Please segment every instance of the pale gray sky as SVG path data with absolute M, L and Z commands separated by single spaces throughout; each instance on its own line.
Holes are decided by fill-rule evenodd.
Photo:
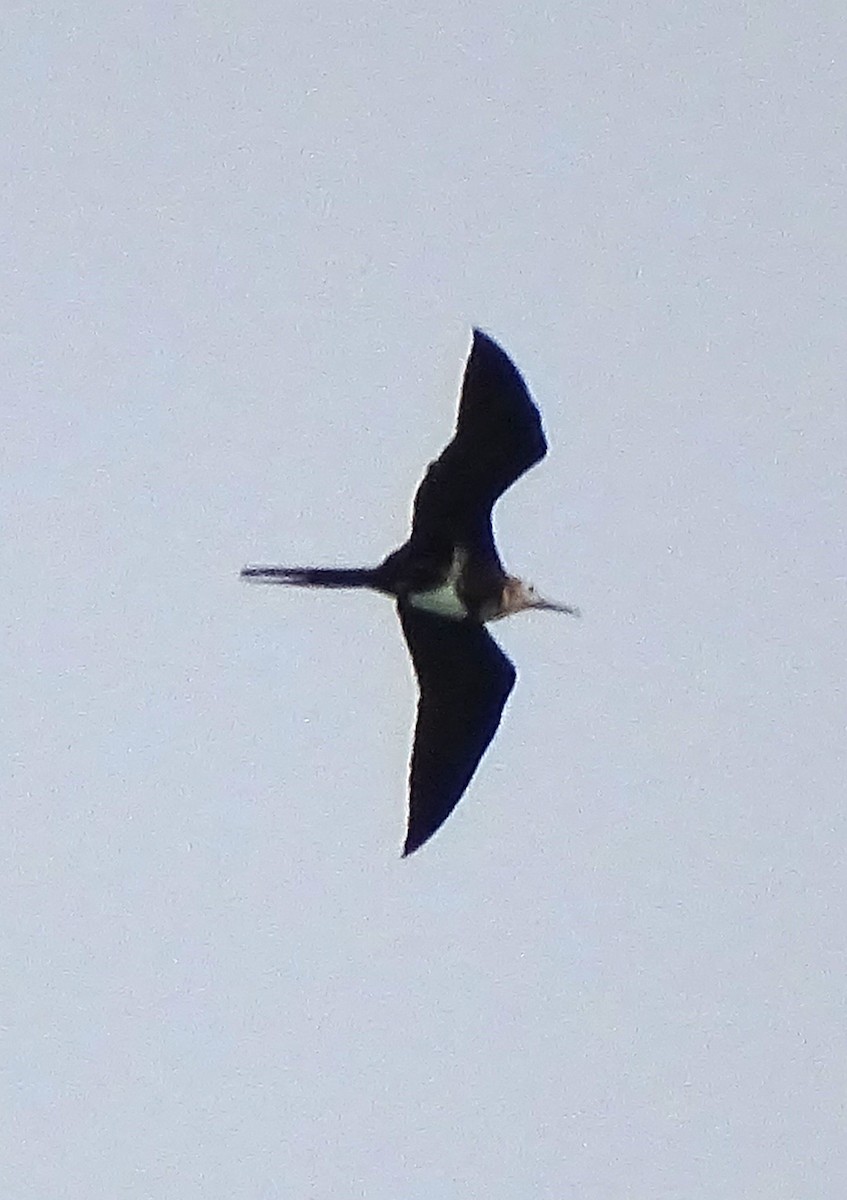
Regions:
M 13 4 L 4 17 L 3 309 L 3 617 L 9 643 L 1 698 L 8 753 L 2 808 L 2 1195 L 9 1200 L 453 1200 L 840 1200 L 847 1186 L 847 886 L 845 882 L 845 90 L 847 17 L 836 3 L 370 4 L 88 3 Z M 508 565 L 584 611 L 582 623 L 535 614 L 496 627 L 521 676 L 500 732 L 461 806 L 433 842 L 407 862 L 399 859 L 414 686 L 392 607 L 379 597 L 247 589 L 236 578 L 244 561 L 369 563 L 404 539 L 411 496 L 425 464 L 448 437 L 472 323 L 499 338 L 526 374 L 543 413 L 552 452 L 502 503 L 497 530 Z

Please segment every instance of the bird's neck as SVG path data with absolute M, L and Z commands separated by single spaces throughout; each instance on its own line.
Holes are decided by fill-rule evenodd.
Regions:
M 501 590 L 498 594 L 483 602 L 480 606 L 479 619 L 483 622 L 491 622 L 499 620 L 511 615 L 520 609 L 515 602 L 523 587 L 522 581 L 514 577 L 507 576 Z

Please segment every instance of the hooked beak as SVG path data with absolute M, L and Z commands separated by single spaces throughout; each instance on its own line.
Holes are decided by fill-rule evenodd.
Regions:
M 579 607 L 554 602 L 540 597 L 533 602 L 532 607 L 536 609 L 558 612 L 570 615 L 577 618 L 581 616 Z

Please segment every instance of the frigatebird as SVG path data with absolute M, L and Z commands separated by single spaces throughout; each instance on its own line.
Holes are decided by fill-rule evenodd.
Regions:
M 543 609 L 579 615 L 577 608 L 542 598 L 533 587 L 505 571 L 496 547 L 492 527 L 492 508 L 503 492 L 546 454 L 547 446 L 538 411 L 516 366 L 494 340 L 475 328 L 463 377 L 454 436 L 438 458 L 429 465 L 414 497 L 411 534 L 406 542 L 376 566 L 362 568 L 246 566 L 240 574 L 247 580 L 264 583 L 325 588 L 366 588 L 394 597 L 420 690 L 409 776 L 408 821 L 403 856 L 413 853 L 441 827 L 464 793 L 496 731 L 516 678 L 515 668 L 484 627 L 487 623 L 527 609 Z

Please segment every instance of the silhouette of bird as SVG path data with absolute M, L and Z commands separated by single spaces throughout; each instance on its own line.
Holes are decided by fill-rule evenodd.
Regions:
M 439 829 L 463 795 L 497 729 L 517 675 L 512 664 L 487 631 L 484 624 L 524 610 L 541 609 L 579 615 L 578 609 L 542 598 L 533 587 L 506 572 L 496 548 L 492 526 L 492 508 L 503 492 L 547 453 L 540 415 L 517 368 L 496 342 L 476 328 L 464 372 L 454 436 L 438 458 L 429 465 L 414 497 L 411 534 L 406 542 L 376 566 L 360 568 L 247 566 L 240 573 L 246 581 L 317 588 L 366 588 L 394 597 L 420 690 L 409 776 L 408 820 L 403 855 L 416 851 Z

